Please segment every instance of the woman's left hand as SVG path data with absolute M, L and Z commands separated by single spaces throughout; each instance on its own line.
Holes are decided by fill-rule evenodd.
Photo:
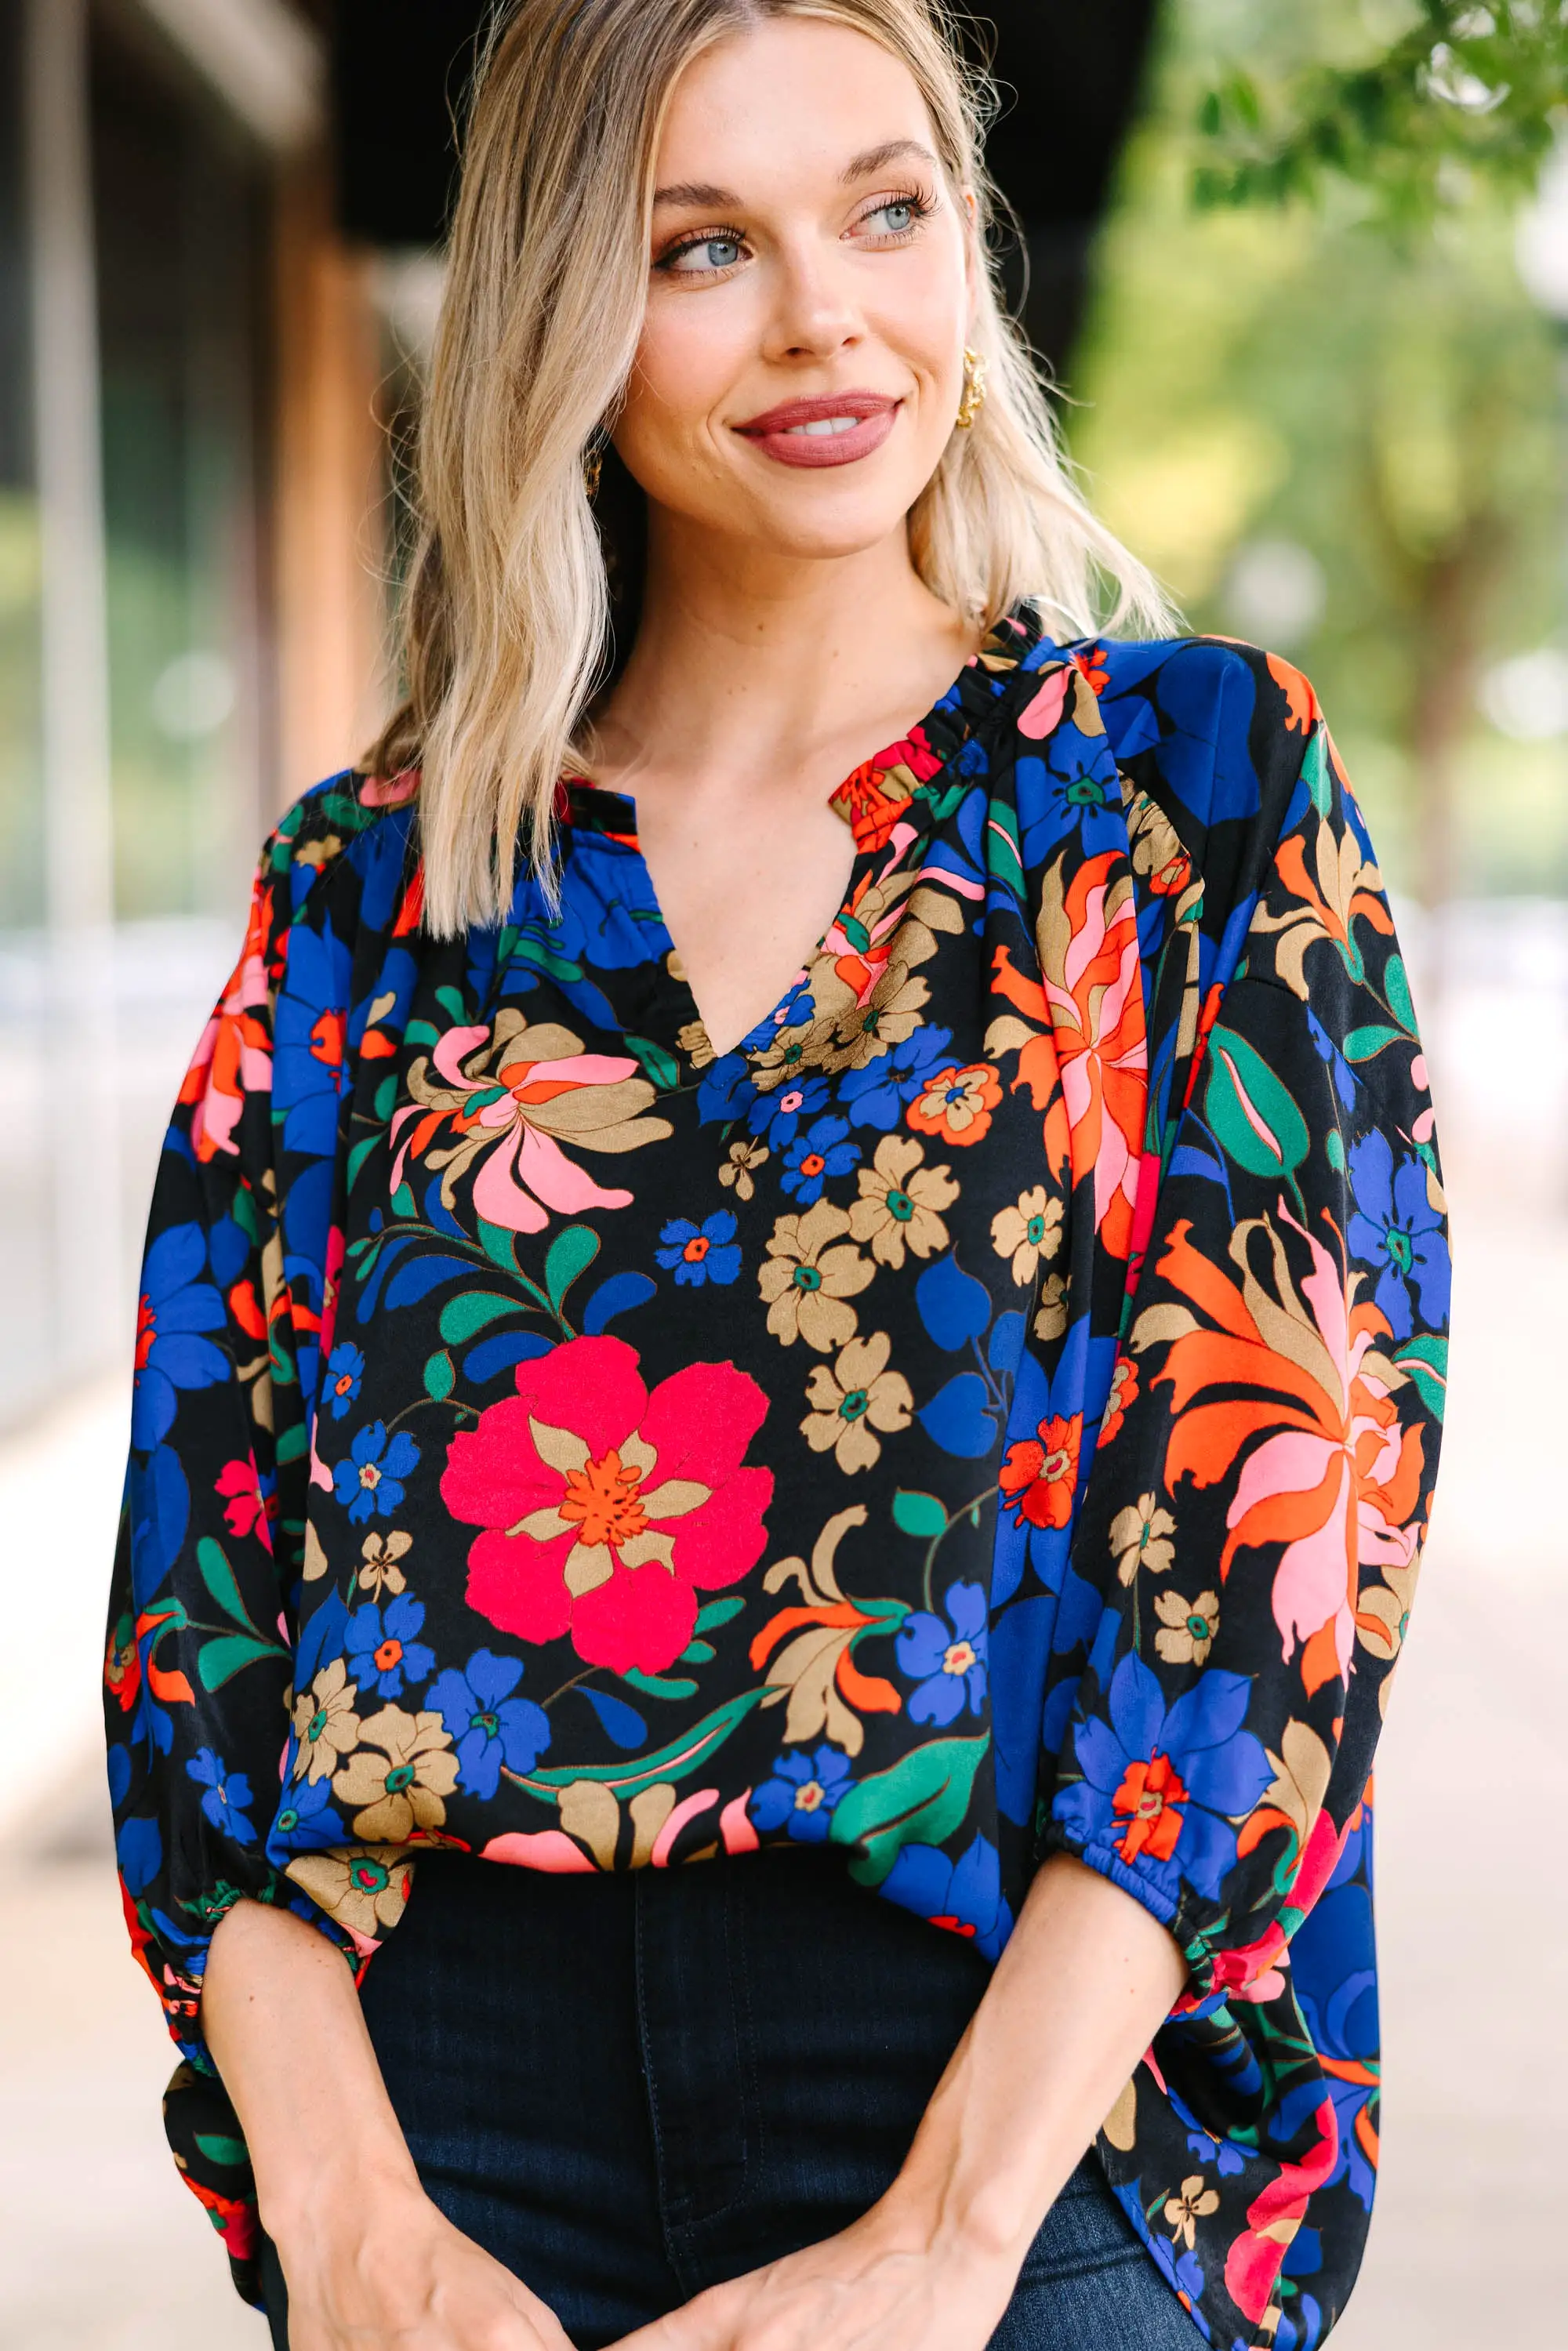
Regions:
M 919 2242 L 878 2206 L 841 2233 L 700 2294 L 681 2308 L 622 2339 L 613 2351 L 984 2351 L 1009 2303 L 1019 2264 L 959 2246 L 941 2251 Z
M 1058 1854 L 1041 1865 L 989 1984 L 932 2098 L 899 2175 L 878 2202 L 841 2233 L 699 2294 L 680 2309 L 623 2338 L 613 2351 L 983 2351 L 1005 2312 L 1036 2231 L 1182 1989 L 1186 1966 L 1171 1935 L 1135 1900 L 1078 1860 Z

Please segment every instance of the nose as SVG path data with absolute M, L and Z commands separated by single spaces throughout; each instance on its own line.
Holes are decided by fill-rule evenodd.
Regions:
M 863 317 L 852 286 L 850 266 L 837 246 L 809 238 L 779 250 L 774 260 L 775 299 L 764 340 L 765 356 L 771 360 L 821 360 L 858 345 L 866 334 Z

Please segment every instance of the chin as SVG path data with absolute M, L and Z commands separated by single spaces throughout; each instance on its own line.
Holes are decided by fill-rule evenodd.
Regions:
M 747 536 L 780 556 L 820 560 L 850 558 L 884 543 L 903 524 L 918 491 L 903 504 L 889 499 L 884 493 L 873 499 L 863 495 L 839 498 L 796 499 L 784 496 L 756 516 Z

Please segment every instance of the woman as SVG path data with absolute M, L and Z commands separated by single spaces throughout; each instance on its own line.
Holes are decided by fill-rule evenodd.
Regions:
M 1271 655 L 1166 634 L 1155 590 L 1068 486 L 1026 361 L 992 290 L 972 99 L 925 0 L 525 0 L 497 32 L 474 106 L 421 461 L 425 536 L 409 609 L 409 702 L 366 767 L 305 795 L 267 845 L 245 949 L 181 1094 L 154 1200 L 110 1678 L 119 1846 L 134 1938 L 185 2055 L 167 2107 L 178 2162 L 294 2351 L 517 2351 L 625 2342 L 661 2351 L 949 2351 L 1319 2342 L 1353 2282 L 1372 2193 L 1376 2060 L 1365 1786 L 1435 1469 L 1446 1270 L 1431 1116 L 1405 978 L 1367 841 L 1307 684 Z M 1095 635 L 1096 579 L 1134 635 Z

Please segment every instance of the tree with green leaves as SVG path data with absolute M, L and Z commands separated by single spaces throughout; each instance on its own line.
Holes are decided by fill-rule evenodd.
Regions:
M 1511 741 L 1479 715 L 1478 681 L 1501 659 L 1552 641 L 1562 622 L 1561 364 L 1555 334 L 1521 286 L 1513 256 L 1517 203 L 1551 137 L 1568 9 L 1462 11 L 1440 0 L 1327 0 L 1287 12 L 1273 0 L 1179 0 L 1171 10 L 1149 118 L 1128 156 L 1119 202 L 1103 241 L 1098 305 L 1072 380 L 1069 431 L 1114 525 L 1163 571 L 1194 624 L 1268 640 L 1311 669 L 1396 880 L 1435 906 L 1462 889 L 1568 886 L 1568 844 L 1556 744 Z M 1280 623 L 1241 590 L 1270 553 L 1318 580 L 1317 608 Z
M 1428 225 L 1438 213 L 1464 202 L 1477 182 L 1505 194 L 1527 194 L 1561 131 L 1568 101 L 1568 6 L 1561 0 L 1500 0 L 1489 6 L 1464 0 L 1396 0 L 1395 16 L 1408 19 L 1365 57 L 1312 59 L 1273 82 L 1234 63 L 1204 92 L 1198 113 L 1204 151 L 1197 164 L 1193 189 L 1202 205 L 1275 204 L 1318 193 L 1331 177 L 1368 190 L 1384 222 L 1401 229 Z

